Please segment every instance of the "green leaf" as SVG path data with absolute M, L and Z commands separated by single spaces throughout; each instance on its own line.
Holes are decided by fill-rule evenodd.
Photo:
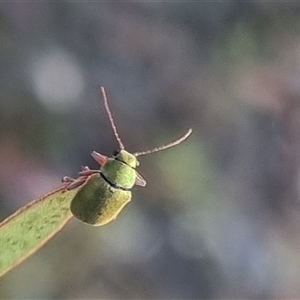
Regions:
M 70 211 L 70 202 L 74 197 L 78 189 L 78 188 L 66 191 L 65 186 L 61 186 L 45 195 L 39 199 L 33 201 L 21 208 L 13 214 L 0 223 L 0 276 L 4 275 L 7 272 L 20 263 L 43 246 L 52 237 L 63 228 L 66 223 L 71 219 L 72 215 Z

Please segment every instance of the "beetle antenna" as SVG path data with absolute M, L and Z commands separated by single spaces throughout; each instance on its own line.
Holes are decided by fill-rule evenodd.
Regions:
M 111 112 L 109 108 L 106 93 L 104 87 L 101 87 L 101 91 L 104 102 L 105 109 L 108 115 L 110 123 L 114 133 L 114 135 L 118 143 L 120 150 L 123 150 L 124 148 L 124 146 L 121 140 L 117 131 L 117 129 L 114 122 Z
M 157 147 L 153 149 L 141 152 L 137 152 L 133 154 L 135 157 L 143 155 L 145 155 L 156 152 L 167 149 L 168 148 L 172 147 L 179 144 L 189 137 L 189 136 L 192 132 L 192 129 L 190 128 L 187 133 L 178 139 L 168 144 Z

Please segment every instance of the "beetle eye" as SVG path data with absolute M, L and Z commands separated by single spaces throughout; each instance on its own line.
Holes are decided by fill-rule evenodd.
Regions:
M 113 152 L 113 156 L 117 156 L 120 152 L 119 150 L 114 150 Z

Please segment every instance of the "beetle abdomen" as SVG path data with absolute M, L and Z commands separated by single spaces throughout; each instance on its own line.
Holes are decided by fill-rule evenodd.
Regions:
M 131 199 L 131 192 L 116 188 L 112 186 L 99 174 L 93 174 L 77 193 L 71 203 L 71 211 L 75 217 L 82 221 L 91 225 L 98 226 L 104 225 L 115 219 L 119 213 L 123 208 Z

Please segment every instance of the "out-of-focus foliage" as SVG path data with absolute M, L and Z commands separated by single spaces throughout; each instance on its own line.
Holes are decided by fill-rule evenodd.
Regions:
M 5 2 L 0 5 L 0 218 L 5 217 L 27 202 L 49 191 L 64 175 L 75 176 L 82 165 L 97 167 L 88 154 L 93 150 L 109 155 L 116 145 L 97 90 L 100 85 L 106 87 L 111 107 L 123 141 L 129 151 L 145 150 L 175 138 L 192 126 L 194 134 L 183 144 L 167 151 L 140 158 L 141 165 L 139 171 L 147 181 L 147 187 L 134 189 L 133 200 L 114 223 L 102 228 L 92 228 L 74 220 L 43 249 L 0 280 L 0 298 L 104 298 L 108 299 L 195 298 L 300 298 L 300 167 L 300 3 L 237 2 L 211 3 L 105 2 Z

